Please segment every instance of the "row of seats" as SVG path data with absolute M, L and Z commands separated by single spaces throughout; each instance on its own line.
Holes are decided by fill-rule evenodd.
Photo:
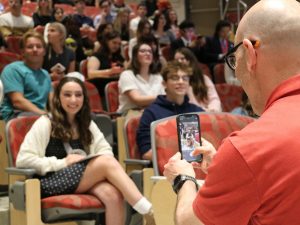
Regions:
M 6 127 L 6 131 L 8 146 L 10 157 L 10 165 L 12 168 L 8 169 L 10 176 L 10 201 L 12 202 L 11 213 L 11 225 L 22 224 L 27 221 L 26 225 L 41 225 L 45 222 L 55 222 L 68 220 L 87 219 L 93 218 L 92 215 L 100 213 L 104 210 L 102 203 L 91 195 L 70 195 L 56 196 L 40 199 L 39 180 L 30 178 L 34 174 L 34 170 L 24 170 L 14 168 L 16 156 L 20 146 L 26 133 L 37 118 L 37 116 L 22 117 L 11 120 Z M 164 165 L 172 155 L 178 151 L 176 116 L 173 116 L 156 121 L 151 124 L 151 142 L 153 153 L 153 168 L 146 168 L 138 172 L 142 178 L 143 187 L 143 191 L 153 204 L 155 215 L 156 224 L 170 225 L 174 225 L 173 218 L 176 197 L 171 189 L 171 187 L 162 176 Z M 221 141 L 233 131 L 239 130 L 255 120 L 253 118 L 225 113 L 199 113 L 201 131 L 201 135 L 212 143 L 216 148 L 220 145 Z M 124 160 L 128 162 L 125 169 L 132 168 L 133 162 L 141 168 L 145 166 L 145 160 L 139 160 L 141 159 L 136 149 L 135 140 L 136 129 L 139 123 L 140 116 L 129 118 L 119 117 L 118 122 L 119 145 L 120 162 Z M 204 179 L 204 174 L 197 170 L 196 173 L 198 179 Z M 162 204 L 161 199 L 162 195 L 163 197 L 170 200 Z M 126 142 L 126 146 L 121 146 L 121 141 Z M 100 127 L 103 127 L 103 121 L 99 121 Z M 96 120 L 102 117 L 100 114 Z M 17 196 L 25 196 L 23 199 Z M 25 211 L 24 215 L 19 213 Z

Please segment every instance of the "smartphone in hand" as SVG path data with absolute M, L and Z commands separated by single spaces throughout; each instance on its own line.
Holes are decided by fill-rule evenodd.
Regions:
M 179 147 L 179 151 L 181 152 L 182 158 L 189 162 L 201 162 L 202 160 L 202 155 L 192 156 L 192 153 L 196 147 L 198 147 L 202 145 L 201 140 L 201 133 L 200 129 L 199 116 L 196 114 L 182 114 L 177 116 L 176 120 L 177 124 L 177 128 Z
M 51 67 L 50 71 L 51 69 L 51 72 L 63 73 L 66 69 L 62 64 L 58 63 L 56 64 L 52 67 Z

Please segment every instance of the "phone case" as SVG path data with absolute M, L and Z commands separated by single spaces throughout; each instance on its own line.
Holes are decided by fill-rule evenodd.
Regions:
M 189 162 L 194 162 L 192 161 L 201 162 L 202 160 L 202 155 L 195 156 L 191 155 L 195 148 L 201 146 L 201 133 L 200 129 L 199 116 L 196 114 L 182 114 L 177 116 L 176 120 L 177 124 L 178 141 L 179 147 L 179 151 L 181 152 L 182 158 Z

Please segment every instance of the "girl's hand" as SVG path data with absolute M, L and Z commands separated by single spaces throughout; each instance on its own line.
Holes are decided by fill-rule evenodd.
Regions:
M 85 156 L 78 154 L 68 154 L 66 158 L 67 167 L 68 166 L 69 166 L 80 161 L 81 160 L 85 158 Z

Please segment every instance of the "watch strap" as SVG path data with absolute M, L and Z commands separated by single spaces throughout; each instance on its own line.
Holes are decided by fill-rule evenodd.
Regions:
M 199 188 L 197 181 L 194 177 L 188 175 L 184 175 L 180 174 L 181 175 L 176 176 L 174 180 L 173 187 L 174 192 L 177 194 L 178 194 L 178 193 L 182 187 L 184 183 L 188 180 L 192 181 L 194 182 L 196 186 L 196 190 L 200 189 Z

